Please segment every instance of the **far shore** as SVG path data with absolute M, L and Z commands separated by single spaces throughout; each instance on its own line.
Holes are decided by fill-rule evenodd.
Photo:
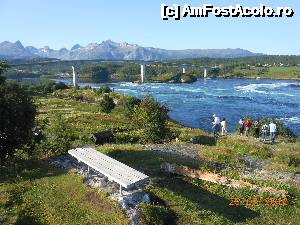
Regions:
M 300 78 L 276 78 L 256 77 L 211 77 L 205 78 L 201 77 L 203 78 L 197 78 L 197 80 L 193 82 L 189 82 L 192 83 L 193 83 L 199 80 L 206 79 L 222 79 L 227 80 L 231 79 L 248 80 L 280 80 L 295 81 L 299 82 L 299 88 L 300 86 Z M 71 79 L 71 77 L 67 78 L 66 77 L 50 76 L 45 77 L 41 76 L 42 77 L 19 77 L 21 78 L 13 77 L 7 77 L 8 80 L 39 80 L 39 79 L 43 80 L 47 80 L 47 79 L 51 80 L 55 79 L 56 80 L 66 80 Z M 140 81 L 115 81 L 103 82 L 89 81 L 85 81 L 81 83 L 88 83 L 103 84 L 118 83 L 125 82 L 140 83 Z M 158 83 L 177 84 L 189 84 L 190 83 L 179 82 L 158 81 L 156 81 L 147 82 L 147 81 L 143 83 Z

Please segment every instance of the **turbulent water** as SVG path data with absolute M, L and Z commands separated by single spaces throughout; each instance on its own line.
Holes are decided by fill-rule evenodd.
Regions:
M 255 118 L 270 117 L 275 117 L 281 120 L 300 137 L 300 87 L 295 87 L 296 81 L 260 80 L 250 80 L 240 79 L 234 80 L 230 79 L 226 80 L 222 79 L 210 79 L 208 80 L 199 80 L 192 84 L 154 84 L 149 83 L 140 85 L 132 83 L 121 83 L 113 84 L 115 91 L 121 93 L 139 97 L 146 95 L 152 95 L 160 102 L 167 105 L 171 109 L 170 116 L 177 121 L 187 126 L 199 128 L 210 131 L 211 129 L 210 117 L 215 113 L 221 117 L 226 117 L 231 131 L 235 129 L 237 121 L 242 117 L 249 115 Z
M 281 120 L 300 138 L 300 87 L 295 85 L 298 81 L 268 80 L 238 79 L 209 79 L 207 80 L 199 80 L 192 84 L 166 84 L 148 83 L 140 85 L 135 83 L 124 82 L 111 84 L 115 91 L 117 92 L 139 97 L 147 95 L 152 95 L 160 102 L 167 105 L 171 110 L 169 114 L 173 119 L 185 125 L 206 130 L 211 132 L 211 125 L 210 118 L 214 113 L 221 117 L 225 117 L 228 122 L 229 130 L 233 131 L 239 118 L 249 115 L 255 118 L 270 117 L 274 117 Z M 87 84 L 96 88 L 99 84 Z

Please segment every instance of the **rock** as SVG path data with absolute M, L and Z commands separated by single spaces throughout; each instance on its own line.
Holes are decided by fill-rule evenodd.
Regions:
M 176 168 L 176 164 L 164 163 L 162 163 L 160 167 L 161 171 L 167 172 L 170 173 L 175 173 Z
M 95 177 L 91 177 L 86 179 L 86 183 L 90 186 L 96 188 L 102 188 L 106 187 L 107 183 L 107 179 L 103 177 L 99 176 L 93 176 Z
M 56 160 L 57 161 L 54 161 L 50 162 L 51 165 L 57 168 L 60 168 L 61 166 L 61 162 L 60 162 Z
M 94 141 L 95 144 L 99 145 L 103 145 L 104 143 L 108 143 L 110 142 L 113 137 L 114 139 L 114 134 L 110 131 L 104 131 L 100 132 L 94 133 L 89 137 Z
M 71 160 L 65 160 L 62 165 L 64 169 L 68 170 L 72 168 Z
M 146 192 L 142 199 L 142 202 L 145 203 L 150 203 L 150 197 Z
M 264 180 L 276 180 L 282 183 L 293 182 L 299 185 L 300 183 L 300 174 L 289 173 L 287 172 L 269 171 L 257 169 L 253 171 L 245 171 L 242 177 L 247 179 L 256 178 Z
M 144 203 L 150 203 L 150 195 L 143 191 L 134 191 L 136 192 L 132 192 L 126 195 L 120 196 L 118 198 L 119 205 L 124 209 L 126 210 L 136 208 L 139 204 L 143 202 Z
M 251 156 L 245 154 L 241 154 L 238 159 L 241 162 L 246 166 L 247 166 L 249 170 L 253 170 L 252 171 L 257 169 L 261 169 L 263 165 L 263 161 Z
M 135 208 L 137 209 L 134 209 L 129 218 L 130 218 L 132 225 L 138 225 L 139 223 L 139 219 L 141 214 L 141 210 L 139 208 Z

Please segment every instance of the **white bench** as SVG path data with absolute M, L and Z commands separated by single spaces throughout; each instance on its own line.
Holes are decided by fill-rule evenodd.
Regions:
M 78 148 L 67 151 L 69 154 L 75 158 L 80 162 L 82 162 L 88 166 L 88 172 L 90 167 L 96 171 L 104 175 L 110 180 L 114 181 L 120 185 L 120 192 L 122 195 L 122 187 L 127 189 L 132 188 L 141 184 L 143 184 L 149 180 L 148 176 L 120 162 L 92 148 Z

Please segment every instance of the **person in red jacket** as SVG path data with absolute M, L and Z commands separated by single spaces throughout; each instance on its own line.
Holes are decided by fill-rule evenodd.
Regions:
M 250 129 L 252 125 L 252 123 L 248 117 L 245 123 L 246 133 L 246 135 L 249 139 L 250 133 Z

